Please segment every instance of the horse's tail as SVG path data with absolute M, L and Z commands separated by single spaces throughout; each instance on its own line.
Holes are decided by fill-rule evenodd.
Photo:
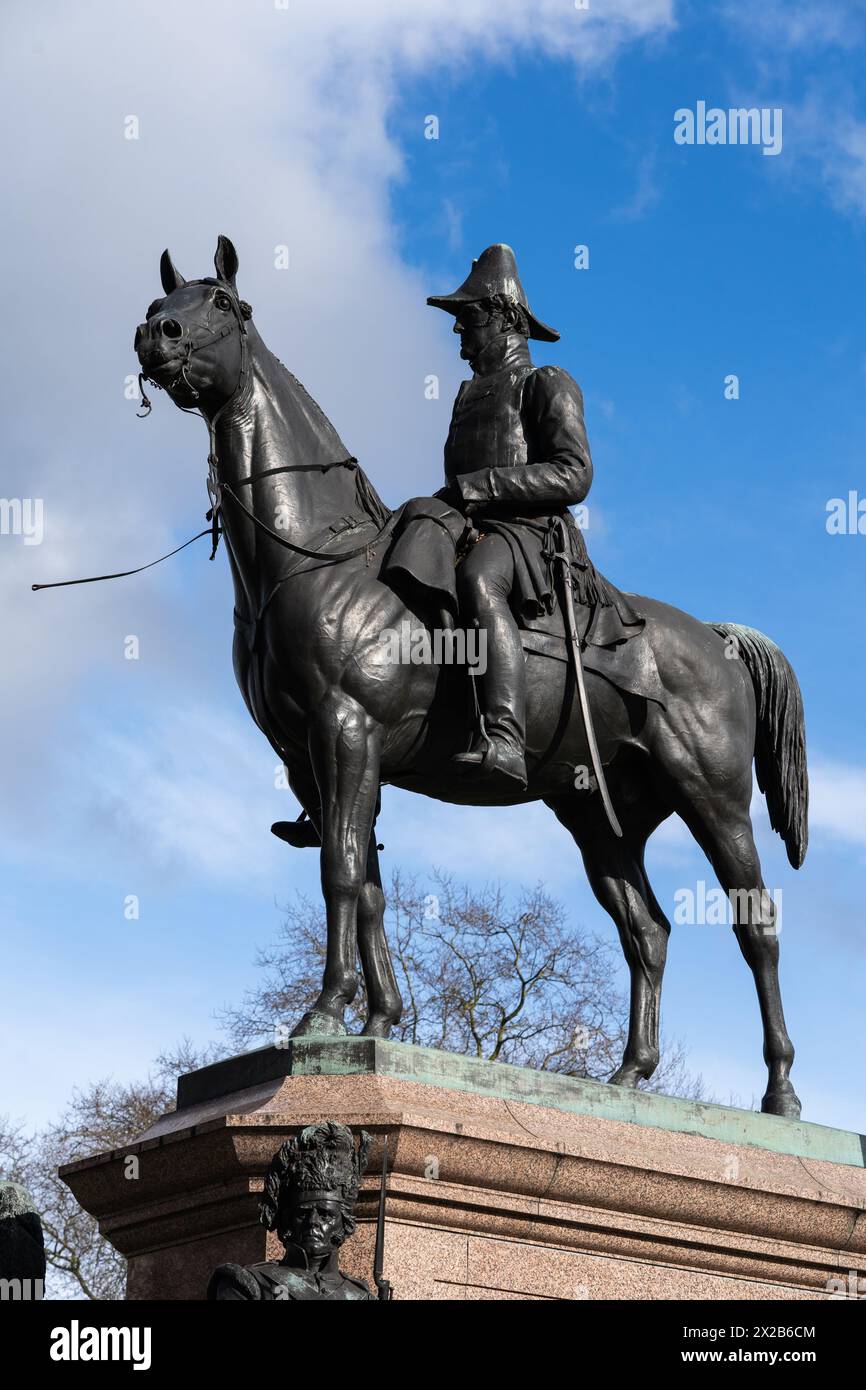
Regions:
M 727 642 L 733 644 L 737 655 L 744 663 L 752 681 L 756 697 L 757 721 L 754 757 L 758 784 L 766 798 L 771 825 L 784 840 L 789 860 L 795 869 L 804 862 L 808 840 L 808 784 L 803 703 L 799 683 L 789 662 L 779 647 L 760 631 L 734 623 L 710 623 L 711 627 Z

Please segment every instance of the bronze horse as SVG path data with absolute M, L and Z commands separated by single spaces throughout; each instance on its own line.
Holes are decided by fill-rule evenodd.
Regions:
M 384 904 L 374 830 L 381 784 L 387 783 L 454 803 L 506 804 L 504 794 L 472 784 L 449 761 L 467 738 L 466 672 L 455 667 L 382 661 L 382 632 L 423 629 L 425 618 L 379 576 L 394 519 L 315 402 L 263 343 L 236 288 L 237 256 L 232 243 L 220 236 L 215 259 L 216 277 L 186 282 L 165 252 L 160 267 L 165 296 L 152 304 L 134 340 L 144 376 L 166 390 L 177 407 L 199 410 L 208 424 L 215 544 L 219 523 L 233 576 L 235 598 L 234 671 L 251 715 L 287 768 L 290 784 L 321 840 L 321 878 L 327 918 L 327 960 L 320 997 L 294 1028 L 295 1035 L 345 1032 L 344 1011 L 357 989 L 356 950 L 370 1001 L 364 1034 L 386 1037 L 403 1012 L 383 925 Z M 789 1077 L 794 1054 L 781 1006 L 774 904 L 764 885 L 750 817 L 753 759 L 774 829 L 783 837 L 792 866 L 800 867 L 806 851 L 808 794 L 802 700 L 794 673 L 780 649 L 761 633 L 732 624 L 706 624 L 659 601 L 639 599 L 665 696 L 664 704 L 628 695 L 590 670 L 587 681 L 593 719 L 622 838 L 613 834 L 596 790 L 576 790 L 574 769 L 588 764 L 587 740 L 569 665 L 537 654 L 527 655 L 527 790 L 506 803 L 543 800 L 577 841 L 593 892 L 616 923 L 631 974 L 630 1022 L 624 1057 L 611 1082 L 632 1087 L 652 1074 L 659 1061 L 659 1009 L 669 925 L 645 875 L 646 839 L 671 813 L 679 813 L 710 861 L 724 891 L 739 904 L 733 928 L 758 990 L 768 1076 L 763 1111 L 796 1118 L 801 1108 Z

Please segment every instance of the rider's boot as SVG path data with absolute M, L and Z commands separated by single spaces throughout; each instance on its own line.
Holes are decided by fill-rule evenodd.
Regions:
M 499 785 L 510 790 L 525 790 L 527 785 L 525 757 L 521 749 L 488 730 L 487 741 L 482 737 L 475 743 L 470 751 L 453 756 L 453 763 L 459 766 L 479 767 L 479 779 L 490 785 Z
M 279 838 L 293 847 L 298 848 L 321 848 L 321 837 L 313 822 L 304 815 L 296 821 L 286 822 L 282 821 L 272 824 L 271 831 Z
M 484 715 L 481 733 L 469 752 L 457 755 L 452 761 L 459 767 L 475 770 L 479 780 L 511 791 L 524 790 L 527 785 L 525 757 L 525 662 L 519 631 L 506 603 L 495 612 L 489 611 L 479 620 L 479 629 L 486 633 L 486 669 L 483 675 L 470 677 L 479 682 L 478 695 Z

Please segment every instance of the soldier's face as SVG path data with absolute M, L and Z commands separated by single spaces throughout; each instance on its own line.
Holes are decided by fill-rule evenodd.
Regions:
M 291 1213 L 289 1235 L 292 1242 L 305 1251 L 308 1256 L 319 1257 L 329 1255 L 344 1239 L 342 1208 L 339 1200 L 328 1200 L 320 1197 L 315 1200 L 297 1202 Z
M 506 331 L 506 326 L 501 315 L 486 309 L 479 302 L 471 302 L 462 306 L 455 319 L 453 331 L 459 335 L 461 344 L 460 351 L 461 358 L 470 361 L 478 355 L 485 346 Z

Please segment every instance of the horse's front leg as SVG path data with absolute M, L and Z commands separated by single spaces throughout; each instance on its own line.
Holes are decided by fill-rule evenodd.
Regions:
M 374 823 L 370 840 L 366 878 L 359 897 L 357 920 L 359 955 L 367 990 L 368 1016 L 362 1031 L 365 1035 L 388 1038 L 394 1025 L 399 1023 L 403 1010 L 403 1004 L 395 977 L 384 926 L 385 897 L 382 888 Z
M 310 756 L 320 794 L 322 825 L 321 876 L 327 923 L 327 951 L 322 993 L 294 1030 L 293 1036 L 345 1033 L 344 1010 L 354 997 L 358 986 L 356 965 L 358 898 L 366 878 L 367 858 L 379 790 L 380 730 L 356 701 L 336 690 L 323 701 L 313 717 L 310 732 Z

